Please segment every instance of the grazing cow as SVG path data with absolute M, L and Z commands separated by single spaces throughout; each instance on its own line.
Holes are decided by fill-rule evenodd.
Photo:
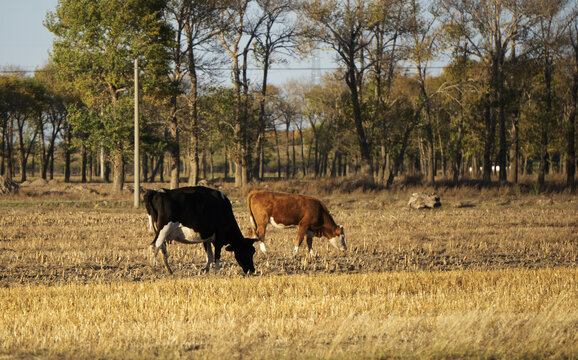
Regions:
M 164 265 L 169 273 L 172 273 L 167 261 L 166 242 L 176 241 L 188 244 L 203 243 L 206 252 L 207 262 L 204 271 L 208 271 L 213 260 L 215 261 L 215 270 L 219 270 L 219 263 L 222 247 L 228 245 L 225 249 L 233 252 L 238 263 L 245 273 L 255 271 L 253 260 L 253 256 L 255 252 L 253 245 L 254 240 L 244 238 L 235 219 L 229 199 L 220 191 L 200 186 L 179 188 L 172 190 L 164 189 L 147 191 L 144 196 L 144 201 L 150 222 L 155 230 L 155 238 L 151 245 L 155 250 L 155 259 L 159 249 L 162 251 Z M 211 244 L 215 247 L 214 259 Z
M 300 245 L 306 236 L 309 254 L 314 255 L 312 248 L 312 240 L 314 236 L 328 238 L 331 245 L 342 251 L 347 250 L 343 226 L 337 226 L 324 203 L 316 198 L 307 196 L 262 190 L 254 190 L 249 193 L 247 200 L 249 211 L 251 228 L 250 237 L 257 237 L 260 242 L 261 252 L 266 253 L 264 242 L 266 228 L 268 223 L 278 228 L 284 228 L 298 226 L 298 233 L 293 254 L 297 254 Z

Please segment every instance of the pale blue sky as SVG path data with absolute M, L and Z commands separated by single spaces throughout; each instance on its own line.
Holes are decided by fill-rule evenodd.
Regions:
M 55 10 L 58 0 L 0 0 L 0 70 L 12 67 L 27 71 L 33 71 L 46 65 L 49 59 L 49 52 L 52 48 L 53 36 L 43 25 L 47 12 Z M 288 65 L 274 65 L 275 70 L 271 72 L 269 81 L 274 84 L 280 84 L 292 78 L 311 79 L 312 74 L 311 70 L 306 68 L 311 67 L 311 60 L 300 61 L 294 60 Z M 325 54 L 321 61 L 321 67 L 327 66 L 327 62 L 333 64 Z
M 47 12 L 55 9 L 58 0 L 0 0 L 0 69 L 10 66 L 14 66 L 28 71 L 32 71 L 43 66 L 48 62 L 49 56 L 48 52 L 52 47 L 52 34 L 42 25 Z

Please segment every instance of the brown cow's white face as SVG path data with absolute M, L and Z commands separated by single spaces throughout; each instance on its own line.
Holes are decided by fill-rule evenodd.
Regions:
M 342 226 L 339 226 L 339 227 L 336 232 L 338 234 L 332 238 L 329 239 L 329 243 L 338 250 L 343 251 L 347 250 L 347 247 L 345 241 L 345 236 L 344 231 Z

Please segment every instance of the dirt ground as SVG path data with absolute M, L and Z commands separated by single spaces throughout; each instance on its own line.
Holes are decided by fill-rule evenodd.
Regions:
M 544 195 L 518 194 L 513 190 L 442 190 L 440 194 L 442 206 L 434 210 L 414 210 L 408 208 L 407 202 L 414 189 L 338 192 L 322 191 L 317 194 L 305 187 L 305 193 L 319 197 L 325 201 L 337 223 L 344 226 L 348 251 L 340 252 L 331 247 L 325 239 L 313 239 L 314 257 L 307 256 L 306 245 L 302 244 L 297 257 L 292 255 L 297 229 L 279 230 L 268 227 L 266 236 L 267 256 L 258 250 L 254 258 L 258 276 L 285 274 L 354 273 L 404 271 L 498 270 L 512 268 L 527 268 L 576 267 L 578 252 L 578 204 L 576 195 L 564 193 Z M 113 282 L 118 281 L 146 281 L 170 277 L 159 263 L 153 266 L 149 245 L 155 236 L 147 230 L 146 212 L 143 207 L 133 208 L 130 188 L 118 197 L 108 193 L 109 184 L 65 184 L 54 182 L 22 184 L 18 195 L 0 195 L 0 286 L 9 287 L 21 285 Z M 232 255 L 223 251 L 221 272 L 200 273 L 206 261 L 201 245 L 170 244 L 168 248 L 170 263 L 176 278 L 198 276 L 238 276 L 241 272 Z M 249 189 L 224 189 L 232 202 L 235 215 L 243 233 L 248 234 L 248 214 L 245 197 Z M 146 189 L 159 186 L 145 184 Z M 298 186 L 287 191 L 297 192 Z

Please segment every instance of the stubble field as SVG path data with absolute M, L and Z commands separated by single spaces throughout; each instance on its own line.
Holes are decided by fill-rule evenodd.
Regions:
M 173 244 L 168 247 L 170 263 L 175 275 L 168 276 L 160 264 L 153 268 L 148 247 L 154 236 L 148 232 L 145 210 L 132 208 L 132 196 L 112 197 L 99 186 L 62 184 L 40 188 L 24 187 L 19 195 L 0 199 L 0 357 L 35 358 L 369 358 L 576 358 L 578 354 L 578 198 L 573 194 L 521 195 L 510 189 L 440 191 L 442 207 L 431 211 L 409 210 L 406 205 L 412 190 L 340 193 L 302 191 L 323 198 L 337 222 L 345 227 L 348 251 L 340 254 L 323 239 L 314 239 L 315 258 L 307 257 L 304 243 L 298 256 L 291 256 L 297 230 L 267 229 L 267 257 L 258 251 L 255 256 L 256 276 L 243 276 L 233 257 L 224 251 L 220 273 L 200 274 L 206 258 L 201 246 Z M 233 202 L 233 210 L 241 227 L 247 234 L 248 214 L 244 190 L 223 189 Z

